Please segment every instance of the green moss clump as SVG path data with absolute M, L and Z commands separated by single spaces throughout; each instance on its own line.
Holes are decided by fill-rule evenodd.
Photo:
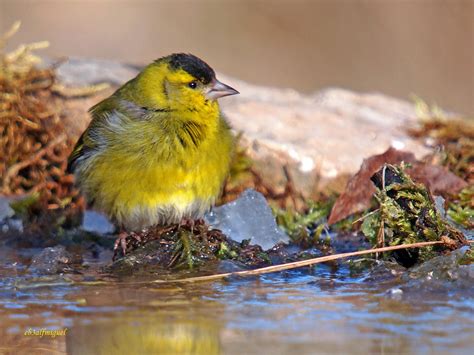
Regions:
M 404 164 L 397 166 L 387 164 L 371 178 L 376 186 L 375 198 L 378 204 L 378 209 L 369 214 L 364 220 L 361 229 L 364 234 L 374 246 L 380 247 L 430 241 L 438 241 L 448 238 L 452 241 L 451 248 L 456 248 L 467 243 L 464 235 L 440 216 L 430 195 L 428 190 L 424 185 L 416 183 L 406 174 Z M 394 253 L 395 257 L 402 255 L 402 263 L 410 267 L 414 262 L 426 260 L 436 255 L 444 247 L 433 246 L 410 252 L 405 251 Z
M 277 223 L 289 236 L 293 243 L 308 247 L 319 244 L 322 232 L 325 230 L 327 218 L 331 210 L 334 200 L 332 199 L 325 200 L 308 202 L 308 208 L 303 214 L 292 210 L 286 210 L 275 208 L 273 210 Z
M 219 259 L 234 259 L 238 257 L 238 255 L 236 251 L 231 249 L 227 243 L 225 242 L 221 242 L 220 245 L 220 247 L 216 255 Z
M 18 200 L 15 200 L 10 203 L 10 207 L 14 210 L 16 216 L 17 216 L 25 220 L 28 220 L 31 209 L 36 206 L 38 202 L 40 197 L 38 193 L 33 193 L 29 195 L 28 195 L 23 198 L 19 198 Z
M 474 185 L 470 185 L 465 188 L 460 192 L 455 200 L 450 202 L 447 212 L 448 215 L 452 220 L 466 228 L 470 229 L 474 229 Z
M 197 253 L 197 248 L 193 239 L 193 233 L 189 231 L 182 229 L 178 229 L 176 233 L 178 237 L 174 245 L 174 250 L 171 264 L 176 264 L 178 266 L 183 264 L 187 265 L 189 269 L 192 269 L 195 263 L 194 256 L 193 254 Z

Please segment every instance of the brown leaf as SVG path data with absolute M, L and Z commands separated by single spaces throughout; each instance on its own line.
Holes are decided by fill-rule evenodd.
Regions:
M 345 218 L 354 213 L 362 211 L 370 207 L 371 199 L 375 191 L 375 187 L 369 178 L 382 167 L 385 163 L 392 164 L 397 164 L 402 162 L 413 163 L 416 161 L 415 156 L 411 153 L 398 150 L 390 147 L 387 151 L 381 154 L 372 156 L 364 160 L 359 171 L 349 180 L 344 191 L 335 202 L 328 220 L 328 224 L 333 224 Z
M 451 194 L 455 194 L 468 185 L 467 182 L 454 174 L 445 167 L 434 165 L 429 165 L 419 162 L 414 164 L 406 171 L 414 181 L 421 183 L 427 186 L 433 195 L 442 195 L 446 197 Z

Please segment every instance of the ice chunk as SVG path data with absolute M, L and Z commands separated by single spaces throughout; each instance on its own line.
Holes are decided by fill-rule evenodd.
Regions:
M 116 227 L 112 224 L 106 216 L 99 212 L 91 210 L 85 210 L 82 226 L 82 229 L 88 232 L 100 234 L 110 234 L 114 232 Z
M 288 243 L 289 238 L 277 225 L 271 210 L 266 200 L 262 194 L 252 189 L 248 189 L 242 193 L 238 199 L 219 207 L 215 208 L 209 213 L 205 217 L 206 222 L 215 228 L 219 229 L 230 238 L 238 242 L 246 239 L 250 239 L 250 243 L 259 245 L 265 250 L 269 249 L 279 242 Z

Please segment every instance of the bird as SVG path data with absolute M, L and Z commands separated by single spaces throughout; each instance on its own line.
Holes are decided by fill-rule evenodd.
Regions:
M 235 137 L 230 126 L 221 110 L 217 99 L 240 93 L 233 88 L 217 80 L 215 72 L 207 63 L 192 54 L 175 53 L 156 60 L 147 66 L 135 77 L 116 90 L 111 96 L 98 103 L 90 109 L 91 121 L 77 142 L 69 157 L 67 171 L 74 174 L 76 183 L 90 207 L 103 212 L 118 226 L 120 232 L 114 247 L 114 253 L 120 245 L 125 256 L 127 246 L 127 235 L 153 226 L 177 224 L 202 218 L 214 205 L 222 192 L 225 179 L 228 175 L 235 145 Z

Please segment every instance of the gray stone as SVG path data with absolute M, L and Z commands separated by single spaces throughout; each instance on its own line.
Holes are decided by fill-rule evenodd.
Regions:
M 59 246 L 45 248 L 38 254 L 33 257 L 30 267 L 33 270 L 42 274 L 55 274 L 63 271 L 66 265 L 71 262 L 71 256 L 66 250 L 64 246 L 58 245 Z
M 110 234 L 115 231 L 115 227 L 105 215 L 99 212 L 91 210 L 86 210 L 84 213 L 83 221 L 81 229 L 88 232 L 99 234 Z
M 288 243 L 290 238 L 277 226 L 275 219 L 269 206 L 263 195 L 252 189 L 248 189 L 241 194 L 238 199 L 221 206 L 215 208 L 209 213 L 205 217 L 206 222 L 215 228 L 219 229 L 228 237 L 238 242 L 248 239 L 250 239 L 250 243 L 259 245 L 265 250 L 272 248 L 276 244 L 281 242 Z
M 101 83 L 108 83 L 112 85 L 121 85 L 136 75 L 139 69 L 135 66 L 108 60 L 77 58 L 71 58 L 61 65 L 60 65 L 57 72 L 59 80 L 65 85 L 73 87 L 91 85 Z
M 15 218 L 10 218 L 3 222 L 3 225 L 1 221 L 0 223 L 2 232 L 5 233 L 12 231 L 18 232 L 21 233 L 24 231 L 23 221 L 21 219 Z
M 4 196 L 0 196 L 0 223 L 4 221 L 9 218 L 13 217 L 15 213 L 13 209 L 9 206 L 12 200 L 9 198 Z

